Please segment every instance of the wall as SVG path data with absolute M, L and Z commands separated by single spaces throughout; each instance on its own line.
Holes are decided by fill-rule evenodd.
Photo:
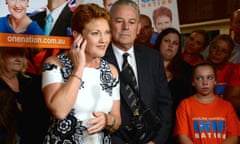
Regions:
M 228 18 L 224 19 L 210 21 L 207 21 L 194 23 L 188 24 L 181 24 L 180 26 L 180 30 L 182 34 L 186 34 L 191 32 L 192 30 L 197 29 L 203 29 L 209 31 L 214 31 L 218 30 L 219 32 L 219 34 L 229 34 L 229 25 L 230 19 Z
M 180 29 L 181 33 L 185 34 L 190 32 L 195 29 L 200 29 L 198 28 L 204 29 L 208 31 L 219 30 L 220 35 L 221 34 L 229 34 L 229 19 L 232 12 L 238 8 L 240 8 L 240 0 L 177 0 L 178 6 L 179 15 Z

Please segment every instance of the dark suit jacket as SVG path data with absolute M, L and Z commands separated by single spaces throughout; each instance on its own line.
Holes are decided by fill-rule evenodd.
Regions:
M 68 31 L 70 30 L 70 26 L 71 20 L 72 12 L 69 7 L 70 6 L 66 5 L 59 16 L 50 34 L 51 35 L 61 36 L 65 36 L 69 35 Z M 44 12 L 36 13 L 38 14 L 31 16 L 32 20 L 36 21 L 40 27 L 44 30 L 45 23 L 46 17 L 46 11 L 42 11 Z
M 71 32 L 71 26 L 70 28 L 71 22 L 71 17 L 73 12 L 71 10 L 68 5 L 66 5 L 60 14 L 54 25 L 50 34 L 50 35 L 61 36 L 69 36 Z M 44 30 L 44 28 L 46 20 L 46 15 L 47 17 L 46 11 L 42 11 L 44 12 L 40 12 L 32 16 L 31 17 L 32 20 L 37 22 L 40 27 Z M 50 56 L 54 54 L 54 49 L 46 49 L 46 52 L 43 57 L 41 61 Z M 61 52 L 65 50 L 63 49 L 59 51 Z M 57 47 L 56 49 L 58 49 Z
M 145 105 L 155 112 L 160 118 L 162 123 L 161 127 L 157 130 L 147 137 L 147 138 L 144 142 L 151 140 L 159 144 L 164 144 L 169 134 L 171 122 L 171 116 L 172 102 L 164 69 L 162 57 L 161 57 L 160 53 L 152 49 L 134 45 L 134 50 L 136 61 L 138 76 L 138 80 L 140 96 Z M 114 133 L 112 138 L 114 144 L 120 144 L 128 142 L 132 139 L 130 135 L 125 129 L 125 126 L 129 124 L 132 113 L 129 107 L 125 101 L 123 97 L 126 96 L 126 92 L 124 88 L 122 88 L 126 86 L 120 81 L 121 105 L 121 112 L 122 124 L 117 132 Z M 115 65 L 119 70 L 115 55 L 114 56 L 113 50 L 111 44 L 110 44 L 104 57 L 107 61 Z M 154 137 L 152 134 L 155 134 Z

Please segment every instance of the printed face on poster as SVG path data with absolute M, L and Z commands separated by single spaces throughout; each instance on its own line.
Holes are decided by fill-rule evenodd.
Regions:
M 179 30 L 179 21 L 177 4 L 176 0 L 134 0 L 139 6 L 141 13 L 146 15 L 150 17 L 152 21 L 152 25 L 155 32 L 160 33 L 164 29 L 168 27 L 173 27 Z M 16 4 L 17 1 L 21 7 L 25 8 L 24 14 L 31 16 L 46 11 L 46 7 L 48 2 L 54 2 L 51 0 L 24 0 L 20 1 L 16 0 L 4 0 L 0 1 L 0 5 L 1 11 L 0 17 L 5 17 L 10 14 L 19 18 L 22 15 L 14 12 L 13 8 Z M 70 0 L 64 1 L 66 0 L 60 0 L 64 2 L 63 3 L 67 2 L 67 4 L 72 12 L 76 6 L 80 4 L 91 3 L 95 3 L 107 9 L 109 9 L 116 0 Z M 37 31 L 37 27 L 34 32 L 26 33 L 32 35 L 37 35 L 37 38 L 33 37 L 28 37 L 21 41 L 23 45 L 26 41 L 45 41 L 38 35 L 48 35 L 45 32 L 45 25 L 43 24 L 46 20 L 46 13 L 45 17 L 41 17 L 37 16 L 35 19 L 40 28 L 42 29 L 43 33 L 39 32 L 42 30 Z M 70 18 L 69 23 L 66 27 L 62 28 L 64 32 L 60 31 L 55 33 L 53 32 L 48 34 L 53 36 L 67 36 L 71 35 L 70 22 Z M 2 31 L 0 28 L 0 34 L 5 33 L 4 27 Z M 6 33 L 18 33 L 10 30 Z M 55 20 L 54 27 L 58 25 Z M 19 37 L 15 38 L 16 37 L 10 39 L 20 39 Z M 60 39 L 60 43 L 65 40 Z M 48 42 L 53 40 L 46 39 Z M 55 47 L 58 45 L 53 45 L 51 46 Z M 66 10 L 63 7 L 62 10 Z M 62 16 L 60 14 L 58 18 Z M 16 43 L 11 43 L 14 45 Z M 30 46 L 29 44 L 25 46 Z M 3 38 L 4 36 L 0 36 Z M 55 40 L 58 38 L 56 37 Z M 23 34 L 25 33 L 20 33 Z M 44 46 L 46 45 L 41 45 Z
M 139 5 L 141 12 L 142 13 L 147 15 L 151 18 L 153 26 L 155 31 L 159 33 L 164 29 L 168 27 L 173 27 L 179 30 L 179 22 L 178 9 L 176 0 L 141 0 Z

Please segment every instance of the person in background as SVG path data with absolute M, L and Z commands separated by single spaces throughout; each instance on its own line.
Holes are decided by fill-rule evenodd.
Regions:
M 238 9 L 234 11 L 231 16 L 230 21 L 230 34 L 235 43 L 234 50 L 233 48 L 232 54 L 229 60 L 234 63 L 240 63 L 240 27 L 239 23 L 240 19 L 240 9 Z
M 229 59 L 231 55 L 234 45 L 234 43 L 232 39 L 229 35 L 221 34 L 223 35 L 219 35 L 212 40 L 211 44 L 210 42 L 208 57 L 207 55 L 206 61 L 209 62 L 214 65 L 214 66 L 216 70 L 216 81 L 215 90 L 216 94 L 222 97 L 224 96 L 224 92 L 226 87 L 228 84 L 230 77 L 231 74 L 232 76 L 232 70 L 234 66 L 235 65 L 231 62 L 229 62 Z
M 152 45 L 154 44 L 150 43 L 150 40 L 154 31 L 154 29 L 153 29 L 151 20 L 149 16 L 142 14 L 141 13 L 140 18 L 141 28 L 139 34 L 138 33 L 137 37 L 135 41 L 135 44 L 144 45 L 151 48 L 154 46 Z
M 41 11 L 37 13 L 35 13 L 31 15 L 31 19 L 37 22 L 44 32 L 45 32 L 44 35 L 61 36 L 71 36 L 71 31 L 70 24 L 72 13 L 71 9 L 70 9 L 66 0 L 48 0 L 44 11 Z M 44 60 L 48 57 L 52 55 L 55 55 L 63 51 L 65 51 L 60 49 L 62 48 L 57 48 L 53 49 L 43 49 L 39 51 L 33 52 L 32 57 L 37 72 L 41 74 L 41 67 Z M 49 30 L 46 29 L 47 18 L 50 14 L 52 17 L 52 23 Z
M 199 144 L 203 143 L 212 144 L 237 144 L 238 140 L 239 131 L 238 120 L 236 113 L 231 103 L 219 97 L 214 94 L 214 88 L 216 81 L 216 72 L 214 67 L 210 63 L 204 62 L 196 65 L 193 70 L 192 84 L 196 89 L 196 93 L 192 96 L 181 101 L 177 109 L 176 114 L 176 121 L 175 130 L 174 134 L 180 144 Z
M 240 118 L 240 63 L 237 63 L 234 67 L 232 72 L 231 75 L 227 75 L 230 77 L 230 80 L 227 86 L 224 96 L 225 99 L 230 101 L 232 103 L 236 110 L 238 115 L 239 120 Z
M 40 76 L 25 72 L 27 64 L 27 58 L 26 56 L 27 50 L 23 48 L 1 47 L 0 50 L 0 89 L 4 89 L 14 94 L 14 95 L 21 110 L 19 117 L 19 127 L 18 132 L 20 139 L 20 143 L 27 144 L 41 144 L 44 136 L 47 130 L 49 117 L 48 112 L 45 105 L 41 91 L 41 81 Z
M 209 44 L 209 37 L 207 31 L 203 30 L 195 30 L 191 32 L 191 33 L 187 39 L 185 43 L 185 48 L 183 50 L 182 55 L 182 59 L 186 62 L 194 66 L 199 63 L 203 62 L 204 60 L 203 55 L 202 57 L 201 52 L 203 52 Z
M 118 131 L 112 134 L 113 144 L 122 144 L 126 143 L 131 144 L 156 144 L 165 143 L 169 134 L 171 126 L 171 120 L 172 102 L 170 93 L 168 88 L 166 76 L 163 64 L 163 60 L 160 54 L 154 50 L 140 45 L 134 45 L 135 39 L 141 28 L 140 19 L 140 11 L 138 6 L 133 0 L 121 0 L 114 3 L 110 11 L 111 19 L 112 42 L 109 46 L 105 55 L 104 59 L 115 65 L 118 69 L 120 76 L 121 111 L 122 123 Z M 132 70 L 132 72 L 136 79 L 135 79 L 138 83 L 131 87 L 131 83 L 125 79 L 123 63 L 127 59 Z M 142 116 L 146 121 L 152 118 L 155 119 L 146 124 L 142 122 L 140 116 Z M 142 113 L 139 109 L 150 111 L 151 114 Z M 156 123 L 157 117 L 160 117 L 161 126 Z M 151 131 L 147 131 L 147 124 L 152 125 L 148 127 Z M 135 103 L 136 105 L 129 104 L 136 101 L 140 103 Z M 123 54 L 128 56 L 124 61 Z M 128 94 L 130 90 L 132 93 Z M 132 96 L 134 100 L 132 101 Z
M 35 21 L 31 20 L 31 18 L 27 16 L 27 9 L 29 2 L 29 0 L 20 0 L 22 1 L 16 0 L 6 0 L 6 3 L 8 7 L 9 14 L 5 16 L 0 18 L 0 32 L 3 33 L 13 33 L 28 34 L 43 35 L 43 31 Z
M 4 89 L 0 89 L 0 143 L 3 144 L 15 144 L 19 143 L 18 127 L 19 119 L 19 114 L 21 110 L 17 103 L 16 98 L 10 91 Z
M 181 100 L 187 97 L 192 95 L 194 91 L 191 84 L 191 80 L 192 66 L 181 59 L 181 54 L 182 50 L 181 45 L 181 36 L 178 30 L 174 28 L 168 28 L 164 30 L 159 34 L 154 48 L 162 54 L 164 66 L 168 81 L 168 86 L 170 90 L 173 102 L 173 119 L 172 130 L 169 137 L 167 144 L 173 144 L 177 142 L 174 142 L 173 131 L 175 120 L 175 114 L 177 107 Z
M 236 113 L 237 111 L 239 125 L 240 127 L 240 63 L 239 63 L 235 64 L 235 65 L 231 74 L 229 77 L 230 77 L 230 81 L 229 81 L 225 91 L 224 98 L 225 99 L 232 103 L 233 107 L 234 106 Z M 240 130 L 239 133 L 238 137 L 240 140 Z M 238 141 L 238 144 L 240 144 L 240 141 Z
M 46 6 L 44 11 L 41 11 L 37 13 L 35 13 L 31 15 L 31 19 L 32 19 L 37 22 L 42 29 L 43 30 L 45 30 L 45 25 L 47 18 L 47 17 L 50 13 L 53 19 L 50 34 L 44 34 L 47 35 L 66 36 L 71 36 L 71 31 L 70 24 L 72 13 L 72 12 L 70 9 L 66 0 L 48 0 L 47 2 L 47 6 Z
M 42 89 L 47 106 L 52 116 L 52 120 L 47 134 L 43 143 L 65 143 L 63 142 L 82 144 L 106 144 L 111 142 L 109 133 L 117 130 L 121 124 L 120 107 L 120 97 L 118 73 L 115 67 L 101 58 L 104 55 L 111 38 L 110 28 L 109 24 L 110 18 L 109 13 L 104 9 L 95 4 L 80 4 L 74 11 L 71 20 L 71 27 L 74 40 L 71 48 L 67 51 L 58 55 L 49 57 L 44 61 L 42 77 Z
M 153 19 L 155 27 L 156 28 L 158 33 L 161 33 L 161 31 L 167 28 L 172 27 L 172 13 L 171 9 L 167 8 L 169 7 L 162 6 L 158 8 L 153 11 Z

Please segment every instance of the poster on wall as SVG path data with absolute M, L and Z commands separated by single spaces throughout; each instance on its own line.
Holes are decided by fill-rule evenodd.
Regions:
M 71 15 L 77 5 L 87 3 L 95 3 L 109 10 L 111 6 L 116 0 L 58 0 L 63 2 L 55 9 L 59 9 L 60 13 L 52 13 L 57 19 L 53 20 L 51 31 L 46 30 L 46 24 L 48 12 L 47 8 L 47 4 L 50 2 L 55 3 L 51 0 L 24 0 L 20 1 L 14 0 L 4 0 L 0 1 L 0 5 L 1 11 L 0 15 L 1 19 L 1 24 L 6 26 L 1 26 L 0 31 L 0 46 L 12 46 L 42 48 L 54 48 L 58 47 L 63 48 L 68 48 L 71 43 L 71 40 L 69 36 L 71 36 L 70 21 Z M 147 15 L 151 18 L 154 29 L 156 33 L 160 33 L 164 28 L 169 27 L 174 27 L 179 29 L 179 22 L 177 4 L 176 0 L 133 0 L 138 4 L 140 8 L 140 13 Z M 6 22 L 9 22 L 8 17 L 10 15 L 17 18 L 16 19 L 22 15 L 28 15 L 34 22 L 27 30 L 23 32 L 15 30 Z M 15 6 L 18 1 L 23 12 L 16 12 L 13 7 Z M 19 35 L 13 35 L 17 33 Z M 66 38 L 63 36 L 67 36 Z
M 156 32 L 160 33 L 162 30 L 163 29 L 167 27 L 173 27 L 179 30 L 179 19 L 178 12 L 177 1 L 175 0 L 141 0 L 139 4 L 139 5 L 141 12 L 142 13 L 147 15 L 152 19 L 152 23 Z
M 153 28 L 154 28 L 154 32 L 151 37 L 150 40 L 150 47 L 154 45 L 159 34 L 163 30 L 169 27 L 173 27 L 180 31 L 179 22 L 178 9 L 176 0 L 140 0 L 138 1 L 141 13 L 142 14 L 146 15 L 151 19 Z

